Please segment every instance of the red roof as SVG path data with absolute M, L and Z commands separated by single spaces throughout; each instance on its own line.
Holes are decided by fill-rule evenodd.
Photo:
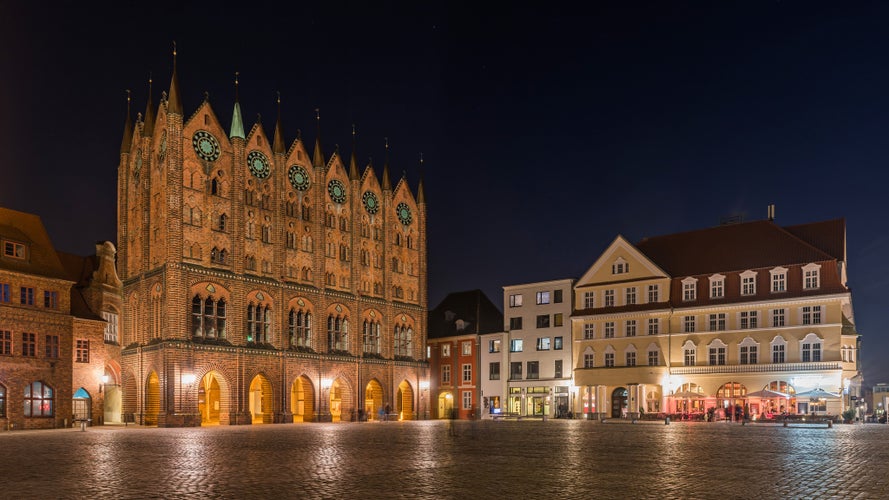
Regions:
M 783 228 L 770 221 L 759 221 L 719 226 L 705 229 L 644 239 L 635 245 L 639 250 L 673 277 L 689 276 L 800 264 L 837 260 L 844 256 L 845 240 L 845 224 L 843 219 Z

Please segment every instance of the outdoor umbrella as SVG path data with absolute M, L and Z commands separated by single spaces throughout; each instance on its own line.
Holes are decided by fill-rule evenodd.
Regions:
M 820 388 L 812 390 L 798 393 L 796 395 L 797 398 L 828 399 L 837 399 L 842 398 L 840 394 L 833 393 L 825 391 Z
M 764 390 L 748 393 L 747 397 L 767 399 L 788 398 L 792 397 L 788 394 L 784 393 L 767 389 L 762 389 Z

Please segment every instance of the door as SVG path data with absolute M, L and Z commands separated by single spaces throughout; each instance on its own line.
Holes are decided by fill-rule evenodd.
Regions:
M 614 390 L 612 394 L 612 401 L 611 418 L 621 418 L 625 416 L 627 411 L 628 393 L 628 389 L 620 387 Z

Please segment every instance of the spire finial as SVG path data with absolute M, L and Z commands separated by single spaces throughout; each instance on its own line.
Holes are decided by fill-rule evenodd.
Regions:
M 280 110 L 281 96 L 280 91 L 276 91 L 277 95 L 277 103 L 279 107 L 279 112 Z
M 239 71 L 235 71 L 235 82 L 234 80 L 235 86 L 235 101 L 237 102 L 239 98 L 238 94 L 239 80 Z
M 131 91 L 130 89 L 126 89 L 125 91 L 127 95 L 127 102 L 128 110 L 131 102 Z
M 204 96 L 204 100 L 205 102 L 209 101 L 209 92 L 205 90 L 203 94 Z
M 421 168 L 422 168 L 424 161 L 423 154 L 421 151 L 419 154 L 419 161 Z
M 174 39 L 173 41 L 173 51 L 174 63 L 175 61 L 175 60 L 177 53 L 176 41 Z

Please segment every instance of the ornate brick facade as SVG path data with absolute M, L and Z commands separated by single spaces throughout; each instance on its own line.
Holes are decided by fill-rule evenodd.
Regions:
M 360 175 L 354 152 L 348 167 L 337 151 L 325 162 L 318 137 L 311 158 L 301 137 L 285 149 L 280 115 L 271 141 L 259 122 L 245 134 L 236 99 L 228 134 L 206 99 L 190 116 L 183 116 L 175 68 L 170 89 L 155 109 L 149 97 L 146 113 L 132 124 L 128 114 L 119 163 L 119 270 L 124 283 L 123 411 L 142 423 L 168 426 L 351 419 L 387 407 L 408 419 L 422 414 L 420 382 L 426 380 L 426 208 L 421 180 L 415 197 L 405 178 L 391 186 L 387 161 L 380 180 L 371 164 Z

